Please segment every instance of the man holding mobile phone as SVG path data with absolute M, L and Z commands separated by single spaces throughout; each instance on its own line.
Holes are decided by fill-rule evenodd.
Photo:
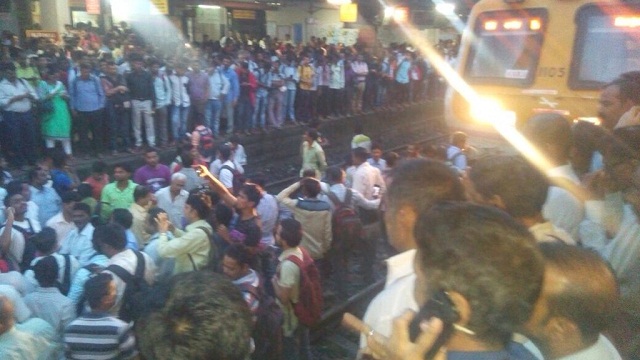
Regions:
M 413 295 L 415 278 L 414 265 L 415 250 L 417 246 L 413 232 L 417 217 L 421 214 L 426 213 L 432 205 L 438 201 L 449 200 L 465 200 L 464 189 L 459 178 L 453 174 L 447 166 L 440 162 L 424 159 L 417 159 L 404 162 L 395 168 L 391 175 L 392 180 L 387 193 L 383 195 L 388 205 L 384 218 L 390 243 L 399 253 L 386 260 L 387 266 L 387 277 L 384 290 L 371 302 L 364 317 L 364 321 L 377 333 L 387 337 L 391 335 L 393 320 L 407 310 L 418 311 L 418 305 Z M 363 349 L 367 344 L 366 337 L 362 336 L 360 344 Z

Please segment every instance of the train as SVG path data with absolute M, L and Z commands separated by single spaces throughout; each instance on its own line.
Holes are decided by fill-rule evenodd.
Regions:
M 463 128 L 468 126 L 489 130 L 497 124 L 512 125 L 519 128 L 535 113 L 552 112 L 561 114 L 573 121 L 587 121 L 598 124 L 597 110 L 600 90 L 608 83 L 624 72 L 640 70 L 640 2 L 612 0 L 481 0 L 473 6 L 461 38 L 457 62 L 454 66 L 457 74 L 466 84 L 464 88 L 449 86 L 445 96 L 445 117 L 450 126 Z

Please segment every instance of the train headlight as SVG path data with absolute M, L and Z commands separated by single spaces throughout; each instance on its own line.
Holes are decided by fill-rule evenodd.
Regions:
M 477 100 L 471 103 L 470 112 L 473 119 L 479 122 L 495 125 L 506 125 L 515 126 L 517 118 L 515 111 L 506 110 L 498 100 L 490 98 L 478 98 Z

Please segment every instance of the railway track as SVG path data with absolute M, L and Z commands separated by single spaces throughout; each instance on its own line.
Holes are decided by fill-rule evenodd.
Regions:
M 326 308 L 320 321 L 315 327 L 311 329 L 312 350 L 315 359 L 330 360 L 355 359 L 359 346 L 359 336 L 340 327 L 340 323 L 345 312 L 351 313 L 358 317 L 362 318 L 370 301 L 384 288 L 385 275 L 381 272 L 377 281 L 372 284 L 361 284 L 355 293 L 346 300 L 333 303 L 330 307 Z M 448 134 L 437 133 L 417 143 L 424 145 L 438 143 L 444 140 Z M 297 180 L 296 175 L 268 184 L 270 189 L 283 187 Z M 389 151 L 401 151 L 406 145 L 391 148 Z M 387 255 L 378 255 L 376 261 L 382 262 Z M 377 239 L 379 248 L 384 248 L 383 239 Z M 351 266 L 350 272 L 354 270 Z M 328 289 L 330 294 L 332 289 Z

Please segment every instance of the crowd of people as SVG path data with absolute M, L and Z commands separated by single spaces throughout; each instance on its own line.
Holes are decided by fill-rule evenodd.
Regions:
M 197 127 L 205 127 L 206 109 L 188 130 L 191 135 L 172 164 L 160 164 L 157 149 L 150 146 L 140 152 L 145 164 L 134 171 L 125 163 L 109 168 L 98 160 L 82 183 L 69 169 L 65 149 L 53 149 L 28 172 L 26 180 L 10 178 L 10 173 L 0 172 L 3 222 L 0 231 L 0 357 L 4 359 L 119 359 L 140 356 L 147 359 L 312 359 L 308 330 L 318 323 L 323 305 L 323 287 L 332 286 L 338 299 L 349 298 L 349 274 L 356 270 L 367 283 L 375 282 L 379 237 L 396 252 L 386 260 L 387 274 L 384 290 L 371 302 L 362 322 L 354 320 L 361 335 L 361 357 L 381 359 L 469 359 L 631 359 L 639 357 L 640 299 L 640 71 L 622 74 L 602 90 L 599 112 L 602 126 L 584 122 L 573 124 L 558 113 L 537 114 L 520 131 L 546 161 L 544 170 L 524 156 L 494 155 L 475 159 L 469 154 L 466 134 L 455 132 L 446 146 L 409 146 L 404 156 L 385 150 L 357 126 L 348 163 L 328 166 L 318 132 L 311 127 L 303 133 L 300 179 L 275 195 L 265 190 L 269 179 L 259 173 L 248 179 L 244 171 L 248 156 L 236 138 L 215 147 Z M 89 65 L 81 61 L 78 88 L 69 87 L 71 95 L 108 93 Z M 154 77 L 143 69 L 144 58 L 129 57 L 136 86 L 125 86 L 129 91 Z M 158 103 L 141 97 L 131 99 L 131 111 L 138 109 L 141 121 Z M 82 116 L 94 116 L 90 103 L 81 101 L 71 107 Z M 359 268 L 350 267 L 353 253 L 365 259 Z M 237 76 L 249 68 L 249 60 L 230 71 Z M 319 55 L 302 54 L 302 68 Z M 155 145 L 148 126 L 144 127 L 147 145 Z M 203 71 L 201 80 L 184 80 L 209 83 L 211 78 Z M 222 66 L 231 69 L 231 59 L 226 57 Z M 224 85 L 224 71 L 217 79 Z M 190 72 L 200 68 L 192 62 Z
M 146 40 L 124 24 L 99 37 L 89 25 L 68 31 L 61 46 L 46 39 L 35 39 L 23 49 L 4 45 L 0 61 L 0 127 L 2 152 L 13 168 L 36 164 L 36 155 L 32 148 L 54 148 L 59 141 L 67 155 L 72 155 L 72 145 L 81 153 L 101 157 L 107 153 L 140 151 L 142 145 L 163 147 L 174 146 L 200 125 L 217 137 L 224 133 L 249 135 L 281 128 L 285 124 L 316 123 L 321 119 L 336 118 L 381 109 L 386 109 L 417 101 L 423 101 L 437 92 L 440 82 L 428 62 L 406 44 L 365 49 L 362 45 L 327 44 L 326 40 L 314 37 L 306 44 L 294 44 L 289 40 L 280 41 L 267 37 L 261 41 L 241 39 L 231 31 L 219 41 L 205 40 L 185 47 L 184 43 L 157 44 Z

